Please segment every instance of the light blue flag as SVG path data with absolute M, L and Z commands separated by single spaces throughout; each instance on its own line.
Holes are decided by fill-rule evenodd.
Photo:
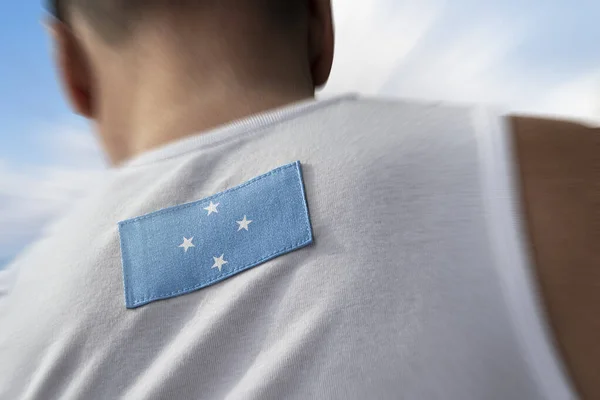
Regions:
M 299 161 L 279 168 L 239 186 L 199 201 L 166 209 L 119 223 L 126 304 L 126 308 L 136 308 L 154 301 L 178 296 L 207 287 L 277 257 L 311 244 L 313 239 Z

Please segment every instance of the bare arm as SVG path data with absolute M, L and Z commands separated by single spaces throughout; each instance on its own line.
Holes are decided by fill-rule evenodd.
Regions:
M 600 399 L 600 129 L 570 122 L 522 117 L 513 117 L 511 121 L 519 167 L 530 241 L 543 300 L 555 338 L 576 388 L 584 399 Z

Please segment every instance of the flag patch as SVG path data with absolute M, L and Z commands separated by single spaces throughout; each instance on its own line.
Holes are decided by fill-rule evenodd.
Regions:
M 236 187 L 202 200 L 166 209 L 119 223 L 126 308 L 136 308 L 154 301 L 180 296 L 212 285 L 281 255 L 289 253 L 312 243 L 313 238 L 302 177 L 300 161 L 279 168 Z

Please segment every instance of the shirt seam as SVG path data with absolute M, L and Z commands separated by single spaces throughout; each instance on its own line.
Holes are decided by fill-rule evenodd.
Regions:
M 139 164 L 132 160 L 130 164 L 126 163 L 115 170 L 118 171 L 123 171 L 151 165 L 175 159 L 192 153 L 201 149 L 208 150 L 238 140 L 243 140 L 262 133 L 268 129 L 316 112 L 341 103 L 348 100 L 353 100 L 354 97 L 346 96 L 335 99 L 320 101 L 316 101 L 303 107 L 298 110 L 287 110 L 275 111 L 268 112 L 263 115 L 258 115 L 250 116 L 246 119 L 222 127 L 223 131 L 213 131 L 214 134 L 224 134 L 228 133 L 232 134 L 239 130 L 239 135 L 233 135 L 218 139 L 213 142 L 197 144 L 194 148 L 171 155 L 146 161 L 140 160 Z M 199 132 L 186 138 L 191 139 L 196 136 L 211 135 L 210 131 L 203 133 Z M 251 124 L 255 122 L 259 125 L 253 126 L 247 126 L 244 124 Z M 253 121 L 252 118 L 258 118 L 258 121 Z M 275 120 L 269 120 L 270 117 Z

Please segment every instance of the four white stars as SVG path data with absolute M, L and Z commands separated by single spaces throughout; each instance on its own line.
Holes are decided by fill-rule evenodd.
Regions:
M 225 264 L 228 264 L 228 261 L 224 260 L 224 253 L 219 257 L 213 257 L 214 261 L 214 264 L 211 269 L 219 268 L 219 272 L 222 272 L 222 269 Z M 188 239 L 184 237 L 183 242 L 178 248 L 183 248 L 185 253 L 191 248 L 196 247 L 192 242 L 193 242 L 194 237 Z M 252 220 L 248 220 L 246 214 L 242 221 L 236 221 L 239 226 L 238 232 L 242 230 L 249 231 L 249 224 L 253 222 Z M 217 208 L 221 203 L 216 203 L 210 202 L 210 205 L 203 209 L 207 211 L 209 216 L 214 213 L 219 213 Z

